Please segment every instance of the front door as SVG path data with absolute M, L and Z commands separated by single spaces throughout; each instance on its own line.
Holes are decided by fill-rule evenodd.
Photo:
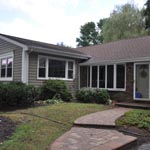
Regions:
M 150 100 L 150 78 L 149 80 L 150 76 L 150 64 L 148 63 L 144 63 L 146 64 L 135 64 L 135 78 L 134 93 L 134 99 L 141 100 Z

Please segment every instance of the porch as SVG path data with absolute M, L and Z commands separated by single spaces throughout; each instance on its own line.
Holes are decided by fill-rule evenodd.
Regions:
M 146 102 L 150 102 L 150 62 L 135 63 L 131 62 L 132 63 L 123 63 L 107 64 L 87 65 L 81 65 L 80 68 L 79 88 L 94 88 L 107 89 L 110 94 L 112 100 L 114 100 L 124 102 L 133 102 L 133 100 L 138 102 L 142 101 Z

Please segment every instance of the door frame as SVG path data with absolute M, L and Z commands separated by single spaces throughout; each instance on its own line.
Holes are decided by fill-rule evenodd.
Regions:
M 134 63 L 134 78 L 133 91 L 133 98 L 134 100 L 143 101 L 150 101 L 150 62 L 142 62 L 140 63 Z M 149 68 L 148 66 L 149 72 L 149 98 L 148 99 L 144 98 L 137 98 L 135 97 L 136 87 L 136 66 L 139 65 L 145 65 L 143 64 L 148 64 Z

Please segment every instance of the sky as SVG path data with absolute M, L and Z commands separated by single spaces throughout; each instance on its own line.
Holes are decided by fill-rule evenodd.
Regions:
M 116 5 L 120 5 L 125 4 L 128 2 L 133 2 L 140 8 L 142 8 L 147 0 L 0 0 L 0 33 L 31 39 L 49 43 L 54 44 L 63 42 L 64 44 L 72 47 L 76 47 L 77 43 L 76 42 L 76 38 L 80 36 L 80 27 L 86 23 L 91 21 L 96 22 L 103 18 L 109 17 L 110 14 Z

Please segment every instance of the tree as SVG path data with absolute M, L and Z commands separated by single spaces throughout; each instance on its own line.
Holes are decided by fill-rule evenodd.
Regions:
M 96 28 L 97 28 L 94 22 L 89 22 L 87 23 L 82 26 L 81 25 L 80 32 L 80 37 L 78 38 L 76 38 L 76 42 L 78 43 L 77 46 L 82 47 L 96 44 L 101 43 L 101 41 L 100 37 L 99 32 Z
M 150 0 L 147 0 L 147 2 L 145 4 L 146 7 L 144 11 L 145 21 L 145 29 L 150 29 Z
M 103 28 L 104 24 L 107 20 L 107 18 L 103 18 L 102 20 L 101 18 L 97 24 L 98 27 L 100 31 L 99 35 L 100 33 L 100 40 L 102 44 L 104 39 L 103 36 Z
M 103 31 L 102 33 L 104 40 L 104 42 L 108 42 L 117 40 L 122 39 L 137 37 L 139 36 L 146 35 L 147 33 L 144 28 L 144 24 L 145 24 L 142 14 L 142 12 L 133 4 L 128 4 L 128 3 L 126 4 L 121 6 L 117 6 L 114 10 L 113 12 L 108 19 L 104 22 L 102 30 Z

